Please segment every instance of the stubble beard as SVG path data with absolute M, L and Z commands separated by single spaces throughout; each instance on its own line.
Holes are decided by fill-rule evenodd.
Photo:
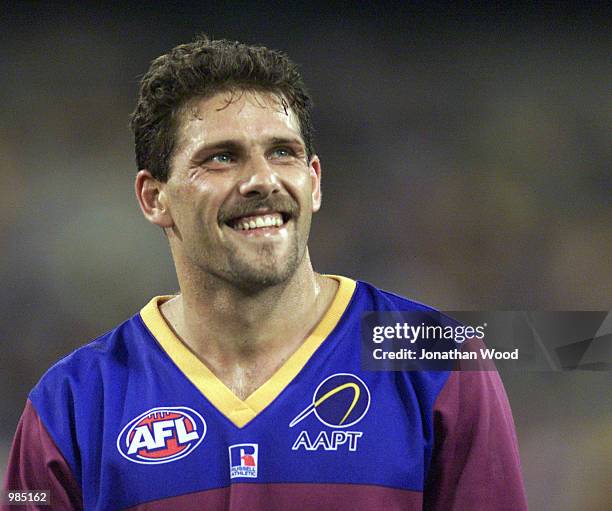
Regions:
M 297 270 L 305 254 L 305 241 L 302 245 L 297 235 L 290 240 L 291 245 L 285 256 L 279 257 L 276 253 L 274 246 L 264 244 L 258 248 L 255 257 L 244 257 L 239 251 L 230 253 L 228 257 L 228 270 L 225 278 L 235 286 L 249 292 L 256 292 L 286 282 Z
M 275 244 L 263 243 L 255 249 L 256 253 L 243 253 L 241 246 L 227 254 L 226 265 L 222 274 L 222 278 L 235 287 L 250 293 L 255 293 L 287 281 L 295 273 L 302 262 L 306 252 L 306 246 L 311 223 L 311 218 L 303 218 L 298 203 L 288 196 L 275 196 L 264 200 L 258 199 L 244 201 L 230 208 L 223 208 L 219 214 L 219 224 L 221 225 L 229 219 L 245 215 L 260 208 L 264 208 L 276 211 L 282 211 L 292 218 L 295 230 L 286 242 L 290 244 L 285 253 L 277 255 Z M 301 226 L 302 221 L 306 224 Z

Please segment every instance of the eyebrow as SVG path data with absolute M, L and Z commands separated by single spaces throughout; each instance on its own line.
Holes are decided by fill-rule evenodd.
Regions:
M 301 139 L 297 138 L 272 137 L 271 137 L 268 141 L 271 145 L 276 145 L 289 144 L 304 146 L 304 142 Z

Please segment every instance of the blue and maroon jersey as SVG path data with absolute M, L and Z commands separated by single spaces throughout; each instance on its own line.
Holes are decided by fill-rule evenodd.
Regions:
M 429 310 L 424 306 L 348 278 L 336 277 L 340 285 L 332 305 L 313 332 L 275 374 L 245 400 L 239 399 L 175 335 L 158 308 L 168 297 L 157 297 L 125 323 L 60 361 L 46 373 L 29 397 L 12 448 L 5 484 L 5 490 L 50 490 L 52 509 L 118 510 L 333 510 L 526 510 L 513 419 L 498 373 L 490 371 L 363 371 L 360 362 L 360 325 L 364 311 Z

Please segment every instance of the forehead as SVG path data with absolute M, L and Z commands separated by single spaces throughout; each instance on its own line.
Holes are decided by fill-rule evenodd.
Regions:
M 247 142 L 266 137 L 284 136 L 301 137 L 298 118 L 282 96 L 272 93 L 243 90 L 222 91 L 210 96 L 192 98 L 181 109 L 178 114 L 176 146 L 177 150 L 186 149 L 194 144 L 211 143 L 228 139 Z

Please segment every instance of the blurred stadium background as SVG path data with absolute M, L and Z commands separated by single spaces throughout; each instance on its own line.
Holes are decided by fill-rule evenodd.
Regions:
M 131 190 L 135 170 L 128 116 L 134 104 L 138 79 L 153 58 L 200 32 L 283 49 L 299 64 L 316 102 L 317 148 L 323 162 L 324 208 L 315 218 L 310 250 L 318 271 L 346 274 L 446 310 L 611 310 L 612 207 L 611 202 L 611 38 L 609 13 L 590 3 L 569 12 L 560 7 L 500 8 L 464 11 L 440 2 L 310 3 L 236 3 L 222 8 L 217 2 L 177 3 L 124 3 L 122 7 L 95 7 L 80 3 L 5 2 L 1 11 L 0 226 L 0 335 L 1 384 L 0 471 L 4 471 L 10 441 L 29 390 L 55 360 L 137 312 L 152 295 L 173 292 L 177 287 L 164 236 L 142 218 Z M 568 372 L 564 373 L 508 373 L 503 376 L 514 412 L 531 510 L 611 509 L 612 407 L 610 372 Z

